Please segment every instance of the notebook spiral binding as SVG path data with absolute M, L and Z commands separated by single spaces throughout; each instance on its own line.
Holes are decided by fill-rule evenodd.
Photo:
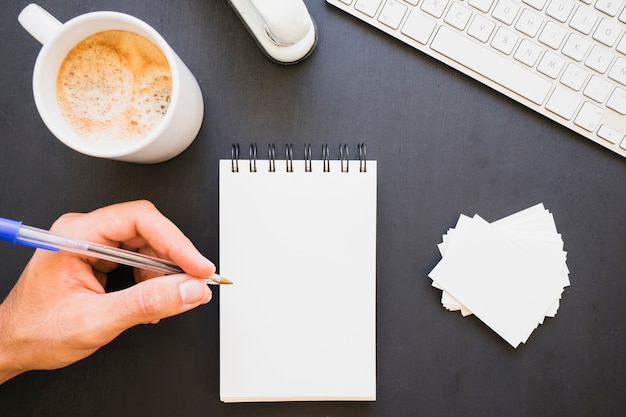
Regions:
M 343 144 L 339 146 L 339 152 L 340 170 L 345 173 L 349 172 L 349 148 L 347 144 Z M 367 172 L 367 164 L 366 145 L 360 142 L 357 146 L 357 152 L 359 168 L 359 172 Z M 231 149 L 231 171 L 235 173 L 239 172 L 240 144 L 234 143 Z M 249 166 L 250 172 L 257 172 L 257 143 L 251 143 L 249 149 Z M 286 172 L 293 172 L 293 144 L 287 144 L 285 147 L 285 166 Z M 268 145 L 268 158 L 269 164 L 268 168 L 269 172 L 276 172 L 276 147 L 274 143 Z M 305 172 L 312 172 L 312 148 L 310 144 L 304 144 L 304 151 Z M 328 144 L 322 144 L 322 149 L 323 172 L 330 172 L 330 152 Z

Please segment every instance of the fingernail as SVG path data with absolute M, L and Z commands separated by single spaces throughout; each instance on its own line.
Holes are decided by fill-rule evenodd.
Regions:
M 205 283 L 199 280 L 193 279 L 189 279 L 181 284 L 179 287 L 179 290 L 183 304 L 188 305 L 197 304 L 202 302 L 206 299 L 208 287 Z

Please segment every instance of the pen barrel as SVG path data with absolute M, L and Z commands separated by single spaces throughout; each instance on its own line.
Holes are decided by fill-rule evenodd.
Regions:
M 87 255 L 129 266 L 153 271 L 165 274 L 185 273 L 182 269 L 174 263 L 169 261 L 135 252 L 113 247 L 91 243 L 88 243 L 88 248 Z
M 15 239 L 13 243 L 20 244 L 37 248 L 54 251 L 60 251 L 64 238 L 44 230 L 29 226 L 21 225 L 20 226 L 16 233 Z
M 183 269 L 171 261 L 150 256 L 116 247 L 61 236 L 45 230 L 23 225 L 17 221 L 15 228 L 20 227 L 15 234 L 15 239 L 4 239 L 17 243 L 38 248 L 55 251 L 62 250 L 115 263 L 165 274 L 175 274 L 184 273 Z M 210 277 L 204 279 L 207 284 L 216 285 L 230 282 L 215 274 Z
M 28 226 L 22 225 L 18 232 L 19 243 L 28 244 L 32 246 L 49 250 L 62 250 L 109 261 L 116 263 L 166 274 L 179 273 L 185 272 L 182 269 L 172 262 L 143 254 L 101 244 L 79 240 L 58 235 L 48 231 Z

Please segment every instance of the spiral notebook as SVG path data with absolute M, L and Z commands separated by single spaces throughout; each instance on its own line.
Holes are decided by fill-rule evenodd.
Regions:
M 377 168 L 376 161 L 365 161 L 365 147 L 359 146 L 358 159 L 349 160 L 347 147 L 341 148 L 340 159 L 330 160 L 327 146 L 322 148 L 322 160 L 311 160 L 310 147 L 303 160 L 292 160 L 292 147 L 287 147 L 285 160 L 276 159 L 270 145 L 269 159 L 256 160 L 256 147 L 248 160 L 239 160 L 235 150 L 231 159 L 220 161 L 219 197 L 220 227 L 220 273 L 232 280 L 235 284 L 220 287 L 220 400 L 226 402 L 304 401 L 372 401 L 376 399 L 376 190 Z

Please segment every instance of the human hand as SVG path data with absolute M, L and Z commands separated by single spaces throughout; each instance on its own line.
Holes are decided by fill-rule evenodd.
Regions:
M 61 368 L 82 359 L 108 343 L 125 330 L 138 324 L 157 323 L 160 319 L 182 313 L 210 301 L 211 291 L 201 278 L 211 276 L 215 271 L 215 266 L 198 252 L 178 228 L 147 201 L 137 201 L 110 206 L 85 214 L 74 213 L 62 215 L 49 230 L 69 237 L 117 246 L 174 261 L 187 273 L 165 276 L 144 270 L 134 269 L 136 284 L 126 289 L 105 294 L 106 275 L 118 264 L 68 252 L 36 251 L 16 284 L 0 307 L 0 383 L 28 370 Z

